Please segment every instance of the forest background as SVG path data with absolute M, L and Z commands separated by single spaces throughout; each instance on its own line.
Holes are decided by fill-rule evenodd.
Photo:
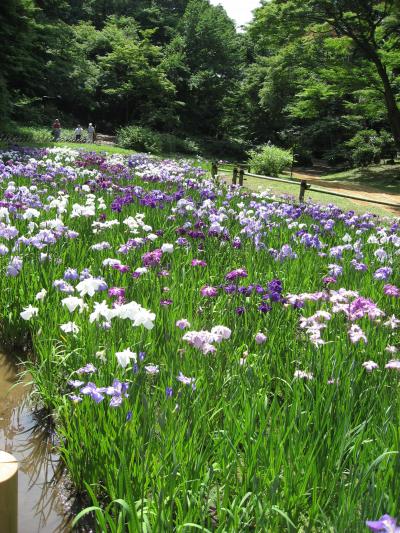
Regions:
M 393 160 L 400 149 L 400 8 L 397 0 L 302 0 L 263 0 L 249 25 L 240 33 L 221 6 L 213 6 L 206 0 L 2 0 L 0 7 L 0 131 L 13 131 L 21 125 L 48 126 L 57 115 L 67 127 L 94 122 L 100 132 L 117 134 L 119 144 L 136 149 L 161 148 L 166 140 L 181 152 L 214 154 L 220 157 L 243 158 L 249 149 L 269 142 L 293 150 L 298 164 L 309 164 L 315 158 L 323 159 L 329 164 L 346 166 L 367 164 L 385 157 Z

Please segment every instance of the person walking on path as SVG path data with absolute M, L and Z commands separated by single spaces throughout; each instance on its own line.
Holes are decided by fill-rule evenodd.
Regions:
M 83 130 L 80 124 L 78 124 L 77 128 L 75 130 L 75 141 L 77 142 L 81 141 L 81 138 Z
M 92 123 L 89 123 L 88 130 L 88 141 L 89 143 L 93 143 L 94 141 L 95 129 Z
M 54 124 L 53 122 L 52 129 L 53 137 L 55 142 L 59 140 L 61 135 L 61 125 L 59 119 L 55 119 Z

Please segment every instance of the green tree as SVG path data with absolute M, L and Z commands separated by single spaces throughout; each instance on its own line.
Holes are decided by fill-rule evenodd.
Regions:
M 232 87 L 239 76 L 241 63 L 241 49 L 239 39 L 233 22 L 220 6 L 211 6 L 207 0 L 190 0 L 183 17 L 178 27 L 178 35 L 167 48 L 165 65 L 169 76 L 177 86 L 177 100 L 183 103 L 180 113 L 180 118 L 184 128 L 189 131 L 209 135 L 222 135 L 222 124 L 224 113 L 224 100 L 231 93 Z M 173 60 L 169 58 L 171 51 Z
M 0 62 L 1 66 L 0 79 L 0 121 L 5 122 L 12 112 L 12 101 L 15 94 L 23 92 L 32 95 L 34 86 L 41 70 L 38 60 L 33 53 L 35 37 L 34 13 L 35 9 L 32 0 L 3 0 L 0 4 Z
M 390 125 L 381 79 L 374 64 L 355 45 L 353 39 L 334 30 L 327 22 L 317 21 L 309 3 L 308 7 L 293 1 L 274 0 L 265 4 L 256 11 L 254 20 L 249 29 L 248 36 L 252 56 L 242 86 L 246 112 L 247 130 L 258 142 L 283 140 L 289 146 L 300 145 L 300 150 L 306 152 L 313 151 L 315 156 L 345 155 L 348 150 L 346 143 L 359 129 L 372 128 L 379 130 Z M 392 45 L 391 67 L 387 51 L 385 58 L 388 71 L 392 71 L 397 56 L 396 47 Z M 393 90 L 398 92 L 393 75 Z M 387 17 L 382 23 L 382 30 L 387 21 Z M 395 30 L 391 29 L 392 41 Z
M 100 70 L 99 78 L 100 90 L 100 97 L 110 109 L 110 114 L 122 124 L 126 124 L 132 121 L 139 121 L 155 127 L 160 127 L 173 118 L 175 87 L 168 79 L 160 66 L 161 58 L 161 49 L 151 43 L 151 30 L 144 31 L 140 30 L 136 22 L 130 18 L 110 18 L 101 33 L 108 50 L 97 59 Z
M 387 112 L 387 116 L 396 144 L 400 149 L 400 110 L 397 100 L 397 84 L 393 70 L 393 62 L 400 60 L 400 54 L 398 50 L 400 21 L 397 0 L 337 0 L 333 2 L 329 0 L 305 0 L 300 3 L 293 0 L 277 0 L 277 4 L 282 6 L 285 14 L 290 20 L 296 19 L 306 24 L 311 31 L 330 32 L 337 37 L 346 37 L 350 39 L 354 47 L 360 55 L 374 67 L 380 81 L 383 97 Z

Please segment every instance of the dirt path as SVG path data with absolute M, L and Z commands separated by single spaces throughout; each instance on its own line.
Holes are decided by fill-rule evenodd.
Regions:
M 116 137 L 114 136 L 102 134 L 97 134 L 96 138 L 96 142 L 97 142 L 102 145 L 116 146 L 115 145 L 115 143 Z
M 328 182 L 315 176 L 303 173 L 295 172 L 295 176 L 306 180 L 311 183 L 329 190 L 343 194 L 349 194 L 357 196 L 360 196 L 360 202 L 352 200 L 359 205 L 365 205 L 364 199 L 367 201 L 371 200 L 376 201 L 382 201 L 397 204 L 399 204 L 399 208 L 392 208 L 384 205 L 385 209 L 398 216 L 400 216 L 400 194 L 384 193 L 378 189 L 367 185 L 363 185 L 351 184 L 340 181 L 330 181 Z

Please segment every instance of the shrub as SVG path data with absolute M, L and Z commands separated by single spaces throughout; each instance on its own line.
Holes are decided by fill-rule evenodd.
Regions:
M 347 142 L 347 146 L 352 149 L 352 157 L 353 163 L 357 166 L 367 166 L 373 163 L 379 163 L 382 157 L 387 157 L 390 159 L 394 158 L 396 154 L 396 148 L 392 137 L 386 130 L 378 133 L 374 130 L 364 130 L 357 133 L 351 140 Z
M 140 151 L 156 153 L 160 153 L 162 150 L 162 145 L 160 135 L 148 128 L 141 126 L 134 126 L 132 125 L 119 129 L 117 133 L 117 144 L 122 147 L 132 149 L 136 151 Z
M 392 135 L 388 131 L 383 130 L 380 134 L 381 148 L 381 154 L 382 158 L 393 160 L 397 157 L 397 149 Z
M 195 138 L 181 137 L 177 135 L 169 133 L 162 133 L 156 132 L 147 127 L 136 125 L 120 128 L 117 134 L 117 144 L 124 148 L 154 153 L 174 154 L 179 153 L 183 154 L 198 155 L 216 156 L 224 158 L 231 158 L 242 159 L 247 154 L 243 142 L 233 139 L 228 138 L 224 139 L 217 139 L 209 137 Z
M 159 133 L 154 131 L 149 128 L 142 126 L 135 126 L 131 125 L 120 129 L 117 133 L 117 144 L 124 148 L 132 149 L 136 151 L 141 151 L 159 154 L 164 153 L 173 154 L 171 153 L 194 154 L 199 153 L 199 148 L 196 143 L 189 139 L 185 139 L 169 133 Z
M 374 146 L 370 144 L 364 144 L 366 145 L 361 145 L 354 149 L 352 153 L 352 159 L 355 166 L 360 167 L 365 167 L 370 165 L 375 162 L 379 162 L 380 156 L 380 151 L 379 147 Z
M 162 133 L 158 134 L 162 145 L 162 150 L 164 153 L 173 154 L 179 153 L 184 154 L 196 154 L 200 151 L 199 147 L 193 140 L 179 137 L 176 135 L 168 133 Z
M 291 150 L 285 150 L 273 145 L 264 145 L 255 150 L 251 150 L 249 153 L 249 164 L 254 172 L 261 174 L 269 175 L 277 177 L 286 168 L 290 167 L 293 162 L 293 154 Z

